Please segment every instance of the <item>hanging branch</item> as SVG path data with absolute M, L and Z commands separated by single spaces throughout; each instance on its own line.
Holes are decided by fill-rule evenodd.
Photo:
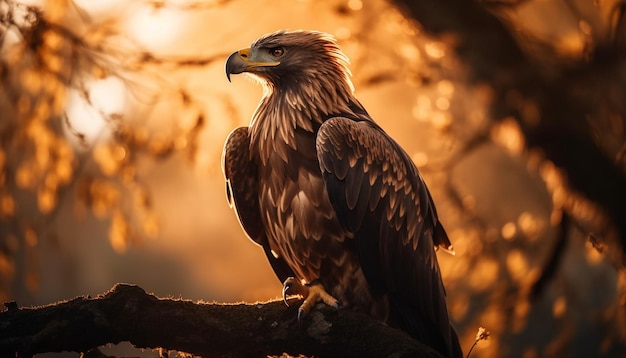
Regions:
M 554 65 L 542 63 L 521 46 L 521 42 L 504 22 L 485 8 L 488 2 L 456 0 L 429 0 L 417 1 L 395 0 L 396 4 L 405 11 L 406 15 L 418 21 L 427 33 L 449 39 L 455 53 L 467 66 L 471 80 L 477 83 L 487 83 L 493 89 L 492 116 L 495 120 L 511 116 L 517 121 L 529 147 L 541 149 L 547 158 L 564 172 L 570 188 L 594 202 L 615 227 L 619 241 L 616 246 L 620 249 L 626 248 L 626 195 L 626 174 L 593 136 L 597 134 L 592 118 L 607 121 L 605 112 L 599 111 L 598 107 L 607 108 L 622 122 L 626 122 L 626 112 L 622 104 L 626 94 L 624 67 L 626 63 L 623 51 L 617 44 L 597 44 L 591 50 L 588 61 L 571 61 L 555 59 Z M 608 235 L 602 238 L 609 247 L 614 244 Z M 620 32 L 621 26 L 616 25 L 616 37 Z M 626 256 L 621 255 L 621 266 L 626 260 Z

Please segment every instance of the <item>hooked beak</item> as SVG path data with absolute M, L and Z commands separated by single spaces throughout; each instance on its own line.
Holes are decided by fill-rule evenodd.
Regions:
M 230 82 L 230 74 L 237 74 L 245 72 L 253 72 L 254 69 L 261 67 L 271 67 L 278 66 L 281 62 L 273 61 L 266 62 L 262 61 L 252 61 L 251 56 L 251 48 L 247 48 L 235 52 L 230 55 L 226 61 L 225 70 L 228 81 Z
M 241 54 L 241 52 L 246 50 L 241 50 L 233 53 L 229 56 L 226 63 L 225 68 L 226 75 L 229 82 L 231 81 L 230 76 L 232 74 L 238 74 L 243 72 L 248 68 L 247 62 Z M 249 54 L 249 48 L 248 51 Z

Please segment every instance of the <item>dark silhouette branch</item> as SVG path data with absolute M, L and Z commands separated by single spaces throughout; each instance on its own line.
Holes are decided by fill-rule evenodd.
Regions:
M 283 353 L 313 355 L 317 357 L 334 356 L 385 357 L 441 357 L 433 350 L 417 342 L 404 333 L 389 327 L 365 315 L 347 310 L 338 310 L 320 305 L 298 326 L 296 300 L 288 309 L 282 301 L 253 304 L 207 304 L 178 299 L 160 299 L 133 285 L 118 284 L 105 294 L 94 298 L 82 297 L 37 308 L 18 308 L 15 303 L 5 304 L 5 311 L 0 313 L 0 355 L 8 357 L 29 357 L 36 353 L 68 351 L 85 352 L 102 345 L 127 341 L 139 348 L 162 348 L 187 352 L 206 357 L 221 356 L 248 356 L 261 357 Z
M 535 300 L 539 299 L 548 285 L 548 284 L 556 274 L 558 268 L 561 263 L 566 248 L 568 243 L 568 235 L 570 234 L 571 226 L 571 219 L 568 214 L 564 213 L 563 212 L 559 226 L 559 232 L 551 252 L 547 261 L 543 268 L 539 277 L 533 284 L 531 288 L 530 297 Z
M 570 187 L 598 205 L 615 227 L 622 248 L 626 248 L 626 190 L 626 175 L 613 156 L 600 146 L 603 139 L 596 139 L 592 117 L 606 121 L 606 114 L 598 108 L 607 108 L 618 116 L 624 122 L 626 111 L 622 105 L 626 90 L 623 85 L 625 78 L 623 69 L 626 64 L 625 56 L 619 47 L 600 44 L 592 50 L 587 61 L 570 62 L 557 59 L 553 65 L 542 62 L 540 57 L 533 57 L 533 52 L 524 48 L 509 26 L 485 8 L 488 2 L 456 0 L 429 0 L 417 1 L 395 0 L 396 4 L 410 17 L 418 21 L 427 33 L 449 39 L 456 54 L 466 65 L 472 81 L 489 84 L 494 94 L 491 108 L 492 116 L 495 120 L 511 116 L 517 121 L 529 147 L 538 148 L 565 173 Z

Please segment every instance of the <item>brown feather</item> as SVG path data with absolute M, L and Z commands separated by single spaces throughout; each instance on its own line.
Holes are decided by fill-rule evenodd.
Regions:
M 277 255 L 300 280 L 319 282 L 345 306 L 350 306 L 401 328 L 447 355 L 459 356 L 460 350 L 448 318 L 443 287 L 433 244 L 450 243 L 439 222 L 429 193 L 408 155 L 374 123 L 354 95 L 346 58 L 330 36 L 316 32 L 301 31 L 291 32 L 280 31 L 261 38 L 252 44 L 251 54 L 280 46 L 284 51 L 277 66 L 253 68 L 247 70 L 260 79 L 264 87 L 264 95 L 252 118 L 249 130 L 236 131 L 236 137 L 247 135 L 247 140 L 227 141 L 225 152 L 230 159 L 225 162 L 225 172 L 236 198 L 245 198 L 234 202 L 244 229 Z M 253 179 L 228 176 L 235 169 L 231 162 L 244 163 L 229 149 L 234 146 L 247 159 Z M 252 179 L 254 191 L 244 191 Z M 238 166 L 237 172 L 246 172 Z

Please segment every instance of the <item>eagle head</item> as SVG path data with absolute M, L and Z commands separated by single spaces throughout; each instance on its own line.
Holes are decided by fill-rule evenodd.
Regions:
M 339 48 L 335 40 L 331 35 L 314 31 L 286 31 L 282 30 L 264 36 L 255 41 L 250 48 L 242 49 L 231 54 L 226 62 L 225 69 L 228 80 L 231 74 L 248 73 L 273 89 L 285 89 L 302 86 L 304 84 L 312 84 L 320 90 L 324 88 L 328 91 L 330 87 L 338 85 L 348 87 L 349 93 L 353 91 L 348 64 L 348 59 Z

